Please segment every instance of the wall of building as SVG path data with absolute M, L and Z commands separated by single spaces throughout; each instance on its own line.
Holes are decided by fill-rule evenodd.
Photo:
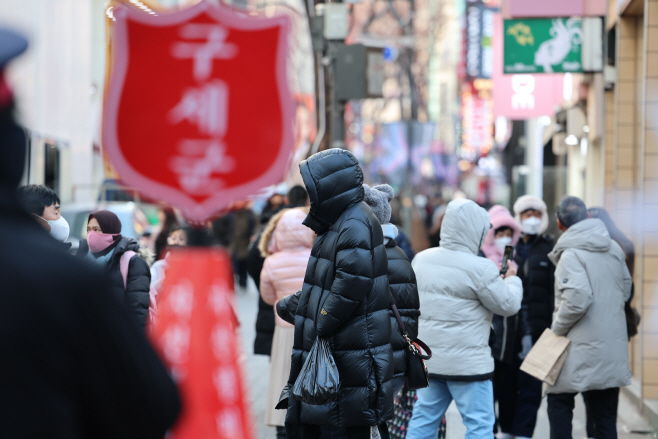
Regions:
M 624 5 L 623 9 L 610 12 L 607 20 L 616 20 L 617 38 L 617 80 L 614 90 L 605 92 L 606 109 L 604 198 L 606 206 L 620 229 L 634 242 L 636 254 L 634 275 L 635 285 L 635 297 L 633 303 L 642 315 L 641 332 L 630 344 L 632 372 L 642 399 L 648 400 L 658 399 L 658 0 L 635 0 Z
M 55 144 L 60 152 L 59 177 L 60 197 L 64 203 L 72 200 L 85 201 L 94 199 L 93 141 L 98 125 L 98 101 L 102 95 L 103 65 L 105 56 L 104 43 L 104 0 L 35 0 L 23 3 L 18 8 L 15 0 L 0 0 L 0 15 L 4 25 L 9 25 L 21 31 L 28 37 L 30 44 L 28 51 L 10 66 L 9 75 L 18 103 L 18 115 L 21 121 L 32 133 L 33 142 L 35 146 L 31 164 L 30 183 L 43 183 L 42 155 L 45 143 Z
M 642 346 L 642 388 L 644 398 L 658 399 L 658 1 L 645 1 L 644 27 L 645 36 L 642 41 L 645 49 L 642 67 L 644 101 L 642 107 L 642 132 L 643 139 L 642 158 L 637 163 L 642 175 L 643 191 L 644 229 L 642 250 L 643 254 L 643 291 L 641 300 L 643 321 Z

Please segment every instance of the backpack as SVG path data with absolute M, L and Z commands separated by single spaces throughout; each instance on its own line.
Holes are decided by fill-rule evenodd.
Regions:
M 124 291 L 127 287 L 127 279 L 130 259 L 137 254 L 133 251 L 127 251 L 120 257 L 120 271 L 123 279 L 124 287 Z M 151 284 L 149 292 L 150 297 L 149 310 L 149 319 L 151 323 L 154 323 L 157 315 L 157 298 L 158 292 Z

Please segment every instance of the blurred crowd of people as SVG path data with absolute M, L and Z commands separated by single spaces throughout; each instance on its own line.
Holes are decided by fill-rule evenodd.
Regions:
M 571 340 L 570 352 L 556 384 L 547 387 L 551 438 L 570 437 L 574 396 L 581 392 L 586 402 L 589 438 L 616 438 L 616 416 L 619 388 L 630 383 L 625 308 L 632 298 L 630 271 L 634 256 L 633 246 L 601 207 L 587 210 L 582 200 L 566 196 L 558 207 L 557 222 L 563 233 L 557 243 L 546 232 L 549 222 L 546 204 L 536 196 L 522 196 L 514 203 L 513 212 L 498 204 L 487 211 L 463 197 L 434 209 L 428 234 L 438 233 L 437 245 L 415 254 L 410 245 L 406 253 L 397 243 L 403 232 L 391 223 L 394 189 L 388 185 L 364 185 L 357 160 L 345 150 L 328 150 L 301 163 L 305 186 L 294 186 L 284 194 L 280 185 L 257 216 L 248 202 L 235 203 L 229 211 L 208 224 L 204 239 L 224 246 L 232 255 L 238 293 L 247 287 L 247 273 L 253 278 L 260 293 L 254 353 L 272 356 L 265 423 L 277 427 L 277 438 L 445 437 L 445 414 L 450 402 L 455 401 L 470 438 L 532 438 L 542 397 L 542 383 L 519 369 L 523 361 L 546 328 Z M 101 287 L 131 314 L 134 326 L 142 332 L 157 311 L 157 296 L 165 278 L 170 250 L 188 245 L 190 229 L 171 208 L 162 208 L 152 235 L 139 241 L 122 235 L 120 218 L 108 210 L 95 211 L 87 219 L 87 238 L 79 243 L 75 258 L 100 268 L 106 280 Z M 55 252 L 68 253 L 69 223 L 61 216 L 59 195 L 47 187 L 32 185 L 14 191 L 18 215 L 32 238 L 47 232 L 40 239 Z M 329 337 L 343 387 L 337 402 L 315 407 L 284 394 L 293 385 L 316 337 Z M 396 303 L 409 339 L 425 339 L 434 356 L 426 362 L 430 385 L 414 391 L 406 386 L 408 346 L 390 305 Z M 514 248 L 507 272 L 500 273 L 507 247 Z M 149 353 L 153 367 L 160 368 L 161 380 L 170 380 L 156 357 Z
M 445 433 L 445 410 L 454 399 L 467 429 L 466 438 L 532 438 L 542 397 L 542 382 L 519 369 L 523 360 L 547 328 L 572 340 L 569 355 L 558 381 L 547 388 L 551 438 L 570 437 L 574 395 L 581 392 L 586 402 L 589 438 L 616 438 L 616 415 L 619 387 L 630 384 L 627 345 L 629 334 L 625 312 L 631 298 L 632 246 L 601 208 L 587 210 L 582 200 L 566 196 L 558 207 L 557 224 L 563 234 L 557 242 L 546 233 L 550 220 L 545 202 L 535 196 L 524 195 L 514 202 L 513 213 L 499 204 L 488 211 L 461 197 L 428 213 L 430 248 L 408 258 L 395 243 L 401 232 L 390 223 L 393 189 L 387 185 L 372 187 L 362 184 L 355 159 L 346 151 L 330 150 L 300 164 L 306 187 L 313 196 L 308 214 L 297 209 L 271 219 L 258 242 L 266 266 L 255 276 L 266 305 L 278 302 L 278 314 L 296 328 L 277 322 L 275 343 L 263 342 L 264 332 L 260 331 L 255 352 L 273 355 L 267 423 L 278 427 L 278 437 L 283 437 L 337 437 L 371 437 L 362 427 L 377 428 L 381 437 L 431 438 Z M 320 409 L 289 399 L 287 417 L 274 411 L 285 376 L 290 372 L 287 384 L 292 385 L 316 337 L 329 335 L 341 378 L 350 383 L 338 401 Z M 430 377 L 429 386 L 414 392 L 405 387 L 404 344 L 390 306 L 376 302 L 390 293 L 399 305 L 411 337 L 427 340 L 434 356 L 426 362 Z M 392 363 L 384 359 L 388 354 L 380 336 L 388 331 L 388 325 L 378 319 L 380 305 L 390 317 Z M 499 274 L 506 247 L 514 249 L 505 275 Z M 367 352 L 375 368 L 363 368 L 358 352 Z M 361 399 L 360 385 L 380 396 L 373 399 Z M 314 242 L 300 238 L 310 229 L 317 234 Z M 381 246 L 386 250 L 387 270 L 381 265 Z M 362 217 L 365 203 L 375 217 Z M 389 286 L 378 294 L 384 274 Z M 280 242 L 286 235 L 292 246 L 286 249 Z M 377 224 L 382 236 L 372 236 Z

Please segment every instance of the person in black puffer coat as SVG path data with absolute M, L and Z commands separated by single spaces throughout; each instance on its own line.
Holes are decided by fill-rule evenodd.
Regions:
M 389 437 L 385 422 L 393 416 L 393 355 L 391 345 L 391 324 L 388 310 L 390 305 L 386 255 L 381 226 L 369 207 L 364 203 L 363 174 L 356 158 L 346 150 L 332 149 L 315 154 L 300 164 L 300 170 L 311 201 L 310 213 L 304 221 L 305 225 L 317 233 L 301 291 L 278 302 L 277 311 L 280 317 L 296 326 L 289 383 L 292 388 L 317 336 L 327 337 L 339 372 L 341 389 L 337 401 L 315 407 L 289 397 L 286 430 L 289 439 L 304 438 L 318 439 L 321 435 L 321 426 L 332 426 L 337 429 L 345 428 L 345 438 L 370 438 L 371 427 L 378 426 L 383 438 Z
M 418 318 L 420 314 L 420 306 L 415 274 L 407 256 L 401 247 L 397 245 L 396 239 L 398 235 L 397 227 L 390 223 L 391 215 L 390 201 L 394 196 L 394 190 L 390 185 L 384 184 L 371 187 L 364 184 L 365 195 L 364 200 L 371 208 L 382 226 L 388 262 L 388 277 L 390 290 L 410 339 L 414 340 L 417 336 L 418 330 Z M 408 350 L 408 344 L 402 335 L 401 330 L 391 308 L 389 312 L 392 328 L 392 337 L 391 342 L 394 358 L 394 395 L 400 391 L 406 382 L 406 357 Z
M 140 328 L 145 328 L 149 315 L 150 293 L 150 282 L 151 278 L 149 264 L 153 259 L 153 253 L 148 249 L 141 248 L 135 240 L 121 236 L 121 222 L 115 214 L 106 210 L 102 210 L 93 213 L 89 216 L 87 230 L 87 240 L 81 240 L 76 256 L 85 258 L 106 268 L 110 277 L 111 283 L 110 287 L 116 296 L 133 310 L 136 321 Z M 122 255 L 127 251 L 138 253 L 129 260 L 127 280 L 125 288 L 123 277 L 120 271 L 120 262 Z
M 548 217 L 546 205 L 541 199 L 527 195 L 519 198 L 514 205 L 514 209 L 517 220 L 521 225 L 522 237 L 516 246 L 515 253 L 515 260 L 519 267 L 519 276 L 522 280 L 524 289 L 524 296 L 520 313 L 521 318 L 520 323 L 521 334 L 527 339 L 522 343 L 522 351 L 520 356 L 524 358 L 532 346 L 547 328 L 551 327 L 554 308 L 554 277 L 555 267 L 548 257 L 554 246 L 554 241 L 552 237 L 544 233 L 548 226 Z
M 545 329 L 551 327 L 554 304 L 554 277 L 555 267 L 548 257 L 554 246 L 553 238 L 545 234 L 549 221 L 546 205 L 542 199 L 529 195 L 524 195 L 517 200 L 513 207 L 515 218 L 521 228 L 521 238 L 516 245 L 514 260 L 518 266 L 518 274 L 523 284 L 523 297 L 518 322 L 518 334 L 513 345 L 514 353 L 510 363 L 498 363 L 501 367 L 496 371 L 499 388 L 499 404 L 508 409 L 500 411 L 499 421 L 502 429 L 515 437 L 528 438 L 533 436 L 542 395 L 542 383 L 519 369 L 523 360 Z

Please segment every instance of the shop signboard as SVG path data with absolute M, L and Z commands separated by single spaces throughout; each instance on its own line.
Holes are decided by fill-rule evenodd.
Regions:
M 496 117 L 501 116 L 514 120 L 521 120 L 553 114 L 556 106 L 562 102 L 562 74 L 503 74 L 503 20 L 501 14 L 496 14 L 494 30 L 494 60 L 492 97 L 494 102 L 494 113 Z
M 582 54 L 583 31 L 581 18 L 571 17 L 573 18 L 533 19 L 522 19 L 504 20 L 504 73 L 516 73 L 525 74 L 540 73 L 583 72 Z
M 585 12 L 585 0 L 553 0 L 549 1 L 543 0 L 509 0 L 509 15 L 512 17 L 560 17 L 583 16 Z
M 607 7 L 607 0 L 507 0 L 505 5 L 504 18 L 534 18 L 545 17 L 549 18 L 558 17 L 570 17 L 574 16 L 583 17 L 601 17 L 606 15 Z M 622 3 L 627 0 L 617 0 L 618 3 Z
M 486 86 L 479 86 L 474 82 L 468 82 L 463 84 L 461 93 L 462 111 L 462 157 L 473 159 L 478 156 L 482 156 L 487 154 L 494 144 L 493 132 L 494 122 L 493 102 L 491 94 L 491 81 L 485 81 Z
M 481 79 L 487 79 L 491 78 L 493 63 L 493 50 L 492 43 L 494 10 L 477 3 L 466 5 L 465 21 L 466 19 L 465 34 L 465 48 L 466 76 L 468 80 Z
M 162 200 L 180 209 L 186 218 L 196 223 L 203 222 L 231 202 L 245 198 L 265 187 L 279 182 L 293 153 L 293 125 L 292 98 L 288 86 L 287 68 L 289 21 L 285 16 L 270 18 L 250 17 L 207 0 L 188 8 L 161 15 L 146 14 L 132 7 L 119 7 L 114 10 L 115 23 L 110 36 L 112 40 L 111 72 L 105 105 L 103 129 L 103 146 L 123 182 L 152 198 Z

